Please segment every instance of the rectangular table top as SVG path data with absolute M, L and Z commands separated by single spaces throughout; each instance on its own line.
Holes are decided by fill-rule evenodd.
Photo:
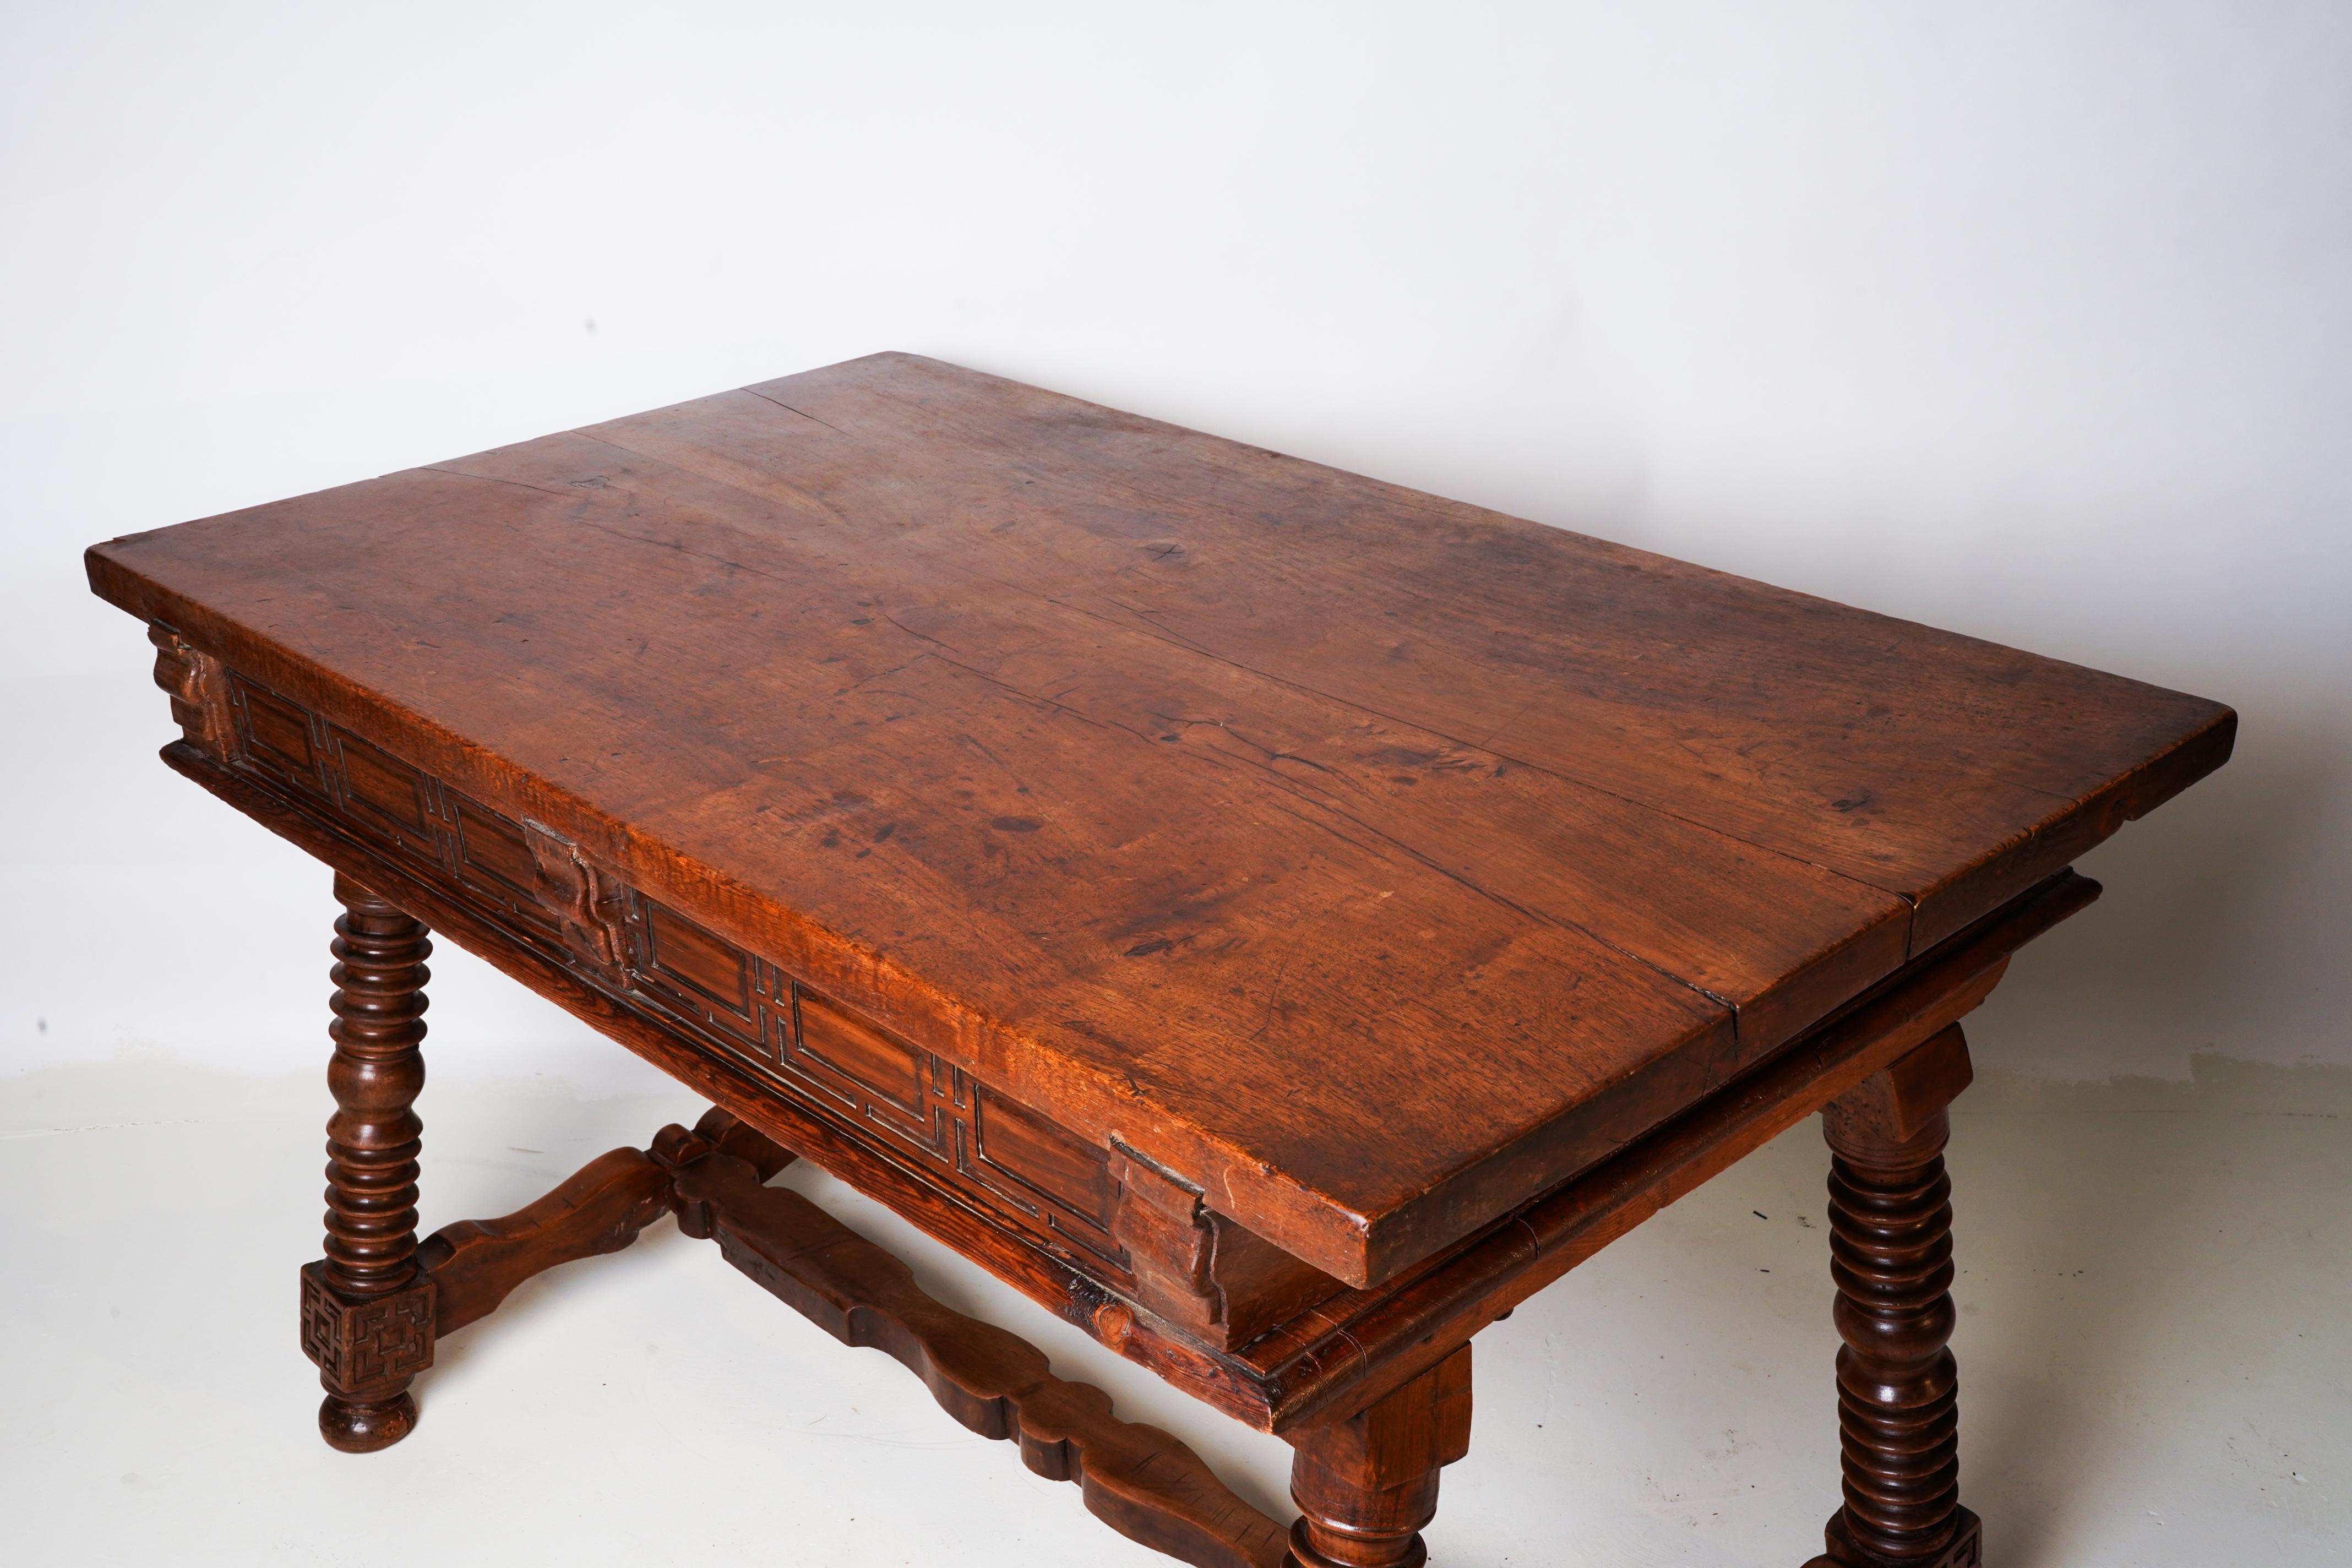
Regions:
M 1388 1277 L 1669 1115 L 2227 759 L 2235 716 L 2216 703 L 1504 516 L 922 358 L 886 353 L 488 453 L 95 546 L 88 563 L 98 592 L 263 679 L 280 681 L 412 761 L 590 847 L 646 890 L 1097 1142 L 1117 1142 L 1205 1192 L 1210 1205 L 1352 1284 Z

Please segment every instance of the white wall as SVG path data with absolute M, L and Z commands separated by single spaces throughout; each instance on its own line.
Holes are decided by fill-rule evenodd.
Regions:
M 138 627 L 85 594 L 83 544 L 891 347 L 920 351 L 1357 469 L 2229 700 L 2244 715 L 2232 766 L 2090 858 L 2110 897 L 2027 958 L 1976 1032 L 1980 1061 L 2063 1075 L 2185 1074 L 2192 1053 L 2352 1065 L 2339 984 L 2352 905 L 2352 8 L 2266 4 L 1854 4 L 1355 5 L 9 6 L 0 16 L 0 747 L 1 1068 L 144 1047 L 277 1071 L 317 1067 L 328 911 L 323 874 L 152 760 L 171 730 Z M 520 1063 L 579 1076 L 631 1070 L 546 1007 L 454 958 L 436 1008 L 436 1071 Z

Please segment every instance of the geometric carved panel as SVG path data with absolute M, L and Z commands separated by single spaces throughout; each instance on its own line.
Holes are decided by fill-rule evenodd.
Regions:
M 1129 1258 L 1108 1231 L 1115 1192 L 1106 1152 L 971 1079 L 954 1065 L 897 1037 L 656 901 L 639 894 L 630 899 L 628 979 L 632 990 L 773 1081 L 797 1091 L 796 1098 L 864 1134 L 867 1143 L 919 1159 L 922 1167 L 1095 1271 L 1125 1283 Z
M 631 900 L 631 978 L 733 1045 L 768 1058 L 772 1002 L 777 994 L 771 975 L 748 953 L 656 901 L 640 897 Z
M 350 820 L 364 828 L 376 841 L 413 858 L 439 862 L 442 839 L 432 778 L 341 729 L 329 726 L 329 740 L 339 792 Z
M 1105 1153 L 1075 1141 L 1056 1126 L 1037 1117 L 1016 1102 L 976 1084 L 972 1088 L 973 1107 L 970 1123 L 970 1157 L 975 1175 L 1011 1182 L 1108 1231 L 1114 1193 Z
M 796 994 L 797 1028 L 782 1039 L 783 1064 L 861 1112 L 936 1149 L 943 1148 L 930 1110 L 929 1055 L 868 1025 L 852 1014 L 802 988 Z
M 325 1282 L 323 1259 L 304 1266 L 301 1271 L 300 1335 L 303 1352 L 318 1363 L 325 1379 L 339 1390 L 359 1391 L 383 1381 L 411 1376 L 433 1364 L 436 1283 L 425 1276 L 398 1292 L 357 1302 L 344 1301 Z
M 522 922 L 534 930 L 549 945 L 561 944 L 559 921 L 541 902 L 537 865 L 520 825 L 444 787 L 441 792 L 450 826 L 451 869 L 472 900 L 509 918 L 500 923 Z
M 232 674 L 230 681 L 239 762 L 314 795 L 325 792 L 320 763 L 320 739 L 314 733 L 314 722 L 308 711 L 270 691 Z

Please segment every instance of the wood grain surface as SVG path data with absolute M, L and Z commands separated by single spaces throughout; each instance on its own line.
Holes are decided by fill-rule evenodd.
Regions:
M 1350 1285 L 1387 1279 L 1641 1133 L 2227 759 L 2235 717 L 2217 704 L 1498 515 L 919 358 L 893 353 L 92 549 L 96 591 L 171 632 L 173 669 L 216 658 L 512 818 L 543 825 L 643 892 L 1103 1149 L 1123 1146 L 1201 1190 L 1206 1205 Z

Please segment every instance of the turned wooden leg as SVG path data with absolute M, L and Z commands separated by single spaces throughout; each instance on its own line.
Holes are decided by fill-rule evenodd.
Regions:
M 1291 1568 L 1419 1568 L 1428 1555 L 1420 1530 L 1434 1517 L 1441 1468 L 1467 1452 L 1472 1404 L 1470 1347 L 1465 1346 L 1355 1417 L 1296 1434 L 1291 1494 L 1303 1513 L 1293 1528 L 1286 1563 Z
M 365 1452 L 387 1447 L 411 1431 L 417 1413 L 407 1384 L 432 1362 L 435 1333 L 434 1284 L 416 1264 L 417 1176 L 422 1128 L 412 1108 L 425 1077 L 418 1045 L 424 1036 L 429 942 L 425 926 L 340 873 L 334 894 L 346 909 L 335 927 L 330 1087 L 339 1109 L 329 1121 L 324 1258 L 303 1268 L 301 1326 L 304 1349 L 319 1365 L 327 1395 L 320 1410 L 320 1428 L 328 1444 L 344 1451 Z
M 1958 1506 L 1957 1377 L 1948 1342 L 1955 1322 L 1949 1189 L 1942 1156 L 1948 1136 L 1948 1103 L 1971 1079 L 1967 1047 L 1954 1025 L 1825 1108 L 1823 1127 L 1833 1155 L 1830 1209 L 1836 1325 L 1844 1342 L 1836 1363 L 1845 1502 L 1825 1529 L 1828 1552 L 1814 1564 L 1849 1568 L 1970 1568 L 1979 1561 L 1979 1529 L 1975 1516 Z

